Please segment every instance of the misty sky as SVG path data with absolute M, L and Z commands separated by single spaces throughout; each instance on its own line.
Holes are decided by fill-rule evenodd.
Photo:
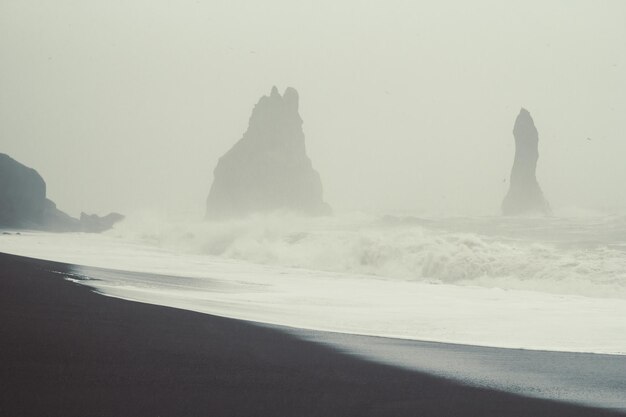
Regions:
M 48 196 L 69 213 L 121 211 L 126 214 L 142 208 L 203 210 L 217 159 L 244 134 L 253 105 L 276 84 L 282 93 L 288 85 L 298 89 L 308 152 L 323 180 L 326 200 L 335 208 L 412 209 L 451 214 L 497 214 L 507 189 L 514 148 L 512 127 L 521 105 L 531 112 L 540 134 L 538 179 L 553 208 L 626 209 L 626 1 L 461 1 L 451 2 L 381 1 L 175 1 L 153 0 L 91 1 L 1 0 L 0 11 L 0 151 L 38 170 L 48 183 Z

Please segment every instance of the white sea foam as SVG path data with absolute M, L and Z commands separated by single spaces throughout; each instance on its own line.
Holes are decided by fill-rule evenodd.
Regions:
M 269 265 L 295 267 L 316 270 L 374 275 L 388 279 L 393 279 L 542 291 L 551 293 L 626 298 L 626 216 L 553 218 L 476 218 L 424 219 L 412 217 L 379 217 L 360 214 L 340 217 L 305 219 L 286 215 L 278 216 L 259 216 L 237 221 L 218 223 L 165 222 L 152 218 L 130 219 L 114 231 L 113 235 L 181 253 L 203 254 Z
M 197 223 L 150 221 L 147 217 L 126 223 L 105 235 L 28 233 L 0 236 L 0 251 L 94 267 L 141 272 L 137 275 L 81 267 L 76 273 L 98 279 L 85 282 L 112 296 L 232 317 L 303 328 L 372 335 L 503 347 L 626 354 L 626 258 L 623 217 L 548 219 L 461 218 L 449 219 L 423 219 L 412 217 L 380 217 L 365 215 L 312 219 L 302 219 L 284 215 L 262 217 L 227 223 Z

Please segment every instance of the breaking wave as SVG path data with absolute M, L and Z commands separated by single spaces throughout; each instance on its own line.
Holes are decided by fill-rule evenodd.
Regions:
M 143 214 L 121 224 L 111 233 L 119 237 L 129 238 L 177 252 L 200 254 L 257 263 L 354 274 L 366 274 L 386 279 L 416 280 L 428 282 L 505 288 L 600 297 L 626 298 L 626 216 L 576 216 L 564 218 L 507 218 L 499 217 L 449 218 L 428 218 L 366 215 L 361 213 L 323 218 L 301 218 L 284 213 L 218 223 L 206 222 L 166 222 L 156 216 Z

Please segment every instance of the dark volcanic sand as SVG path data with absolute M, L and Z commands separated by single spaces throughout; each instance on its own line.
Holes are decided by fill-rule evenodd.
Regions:
M 51 272 L 67 270 L 65 265 L 0 254 L 0 416 L 164 416 L 294 416 L 481 416 L 608 416 L 621 414 L 465 386 L 428 375 L 364 361 L 311 342 L 306 342 L 284 333 L 245 322 L 164 307 L 130 302 L 95 294 L 88 288 L 63 280 L 63 275 Z

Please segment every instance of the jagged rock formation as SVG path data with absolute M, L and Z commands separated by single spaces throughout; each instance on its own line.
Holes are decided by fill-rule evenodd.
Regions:
M 302 121 L 298 111 L 298 92 L 292 88 L 287 88 L 281 97 L 277 88 L 273 87 L 270 96 L 263 96 L 253 109 L 248 128 L 241 139 L 220 159 L 214 171 L 214 180 L 207 201 L 207 219 L 219 219 L 244 216 L 256 212 L 265 212 L 284 209 L 311 215 L 323 215 L 331 213 L 330 207 L 323 201 L 321 180 L 306 153 Z
M 32 229 L 64 232 L 69 231 L 99 232 L 111 228 L 114 223 L 124 218 L 121 214 L 113 213 L 101 218 L 96 215 L 86 216 L 81 215 L 80 221 L 59 210 L 54 202 L 46 198 L 46 183 L 36 170 L 27 167 L 5 154 L 0 154 L 0 227 L 18 229 Z
M 531 115 L 526 109 L 522 108 L 516 119 L 513 131 L 516 146 L 514 162 L 511 173 L 509 190 L 502 204 L 503 215 L 515 215 L 531 213 L 537 213 L 550 214 L 549 205 L 544 196 L 536 178 L 536 168 L 538 157 L 538 133 Z
M 95 214 L 90 215 L 83 212 L 81 212 L 80 219 L 81 229 L 88 232 L 99 233 L 107 230 L 112 228 L 114 224 L 124 219 L 124 216 L 118 213 L 111 213 L 105 216 L 101 217 Z

